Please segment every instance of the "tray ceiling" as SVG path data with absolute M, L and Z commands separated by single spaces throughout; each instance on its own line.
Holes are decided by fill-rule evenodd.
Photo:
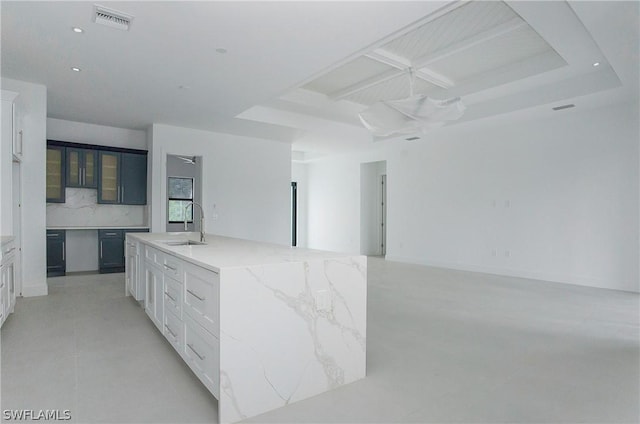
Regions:
M 475 91 L 514 81 L 526 75 L 545 72 L 567 64 L 542 37 L 508 6 L 502 2 L 467 2 L 436 18 L 431 20 L 375 49 L 360 56 L 306 84 L 302 87 L 327 96 L 333 100 L 345 100 L 368 106 L 378 101 L 399 99 L 409 96 L 409 82 L 408 69 L 413 68 L 417 79 L 413 92 L 438 97 L 449 97 L 470 94 L 463 87 L 473 82 Z M 543 55 L 547 57 L 544 67 L 536 66 L 535 71 L 527 72 L 527 61 Z M 517 64 L 520 72 L 503 72 L 505 68 Z M 488 77 L 484 84 L 480 81 L 484 76 Z

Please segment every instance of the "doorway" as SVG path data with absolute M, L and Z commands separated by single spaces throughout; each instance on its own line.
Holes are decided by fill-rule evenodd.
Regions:
M 386 161 L 369 162 L 361 164 L 360 177 L 360 253 L 364 255 L 373 256 L 383 256 L 386 254 L 387 226 L 387 180 Z

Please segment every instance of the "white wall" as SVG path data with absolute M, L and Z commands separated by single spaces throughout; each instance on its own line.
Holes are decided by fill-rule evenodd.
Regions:
M 358 254 L 360 247 L 360 166 L 358 159 L 348 156 L 339 156 L 330 159 L 309 163 L 307 168 L 308 176 L 308 225 L 307 244 L 309 248 L 338 251 Z
M 147 150 L 147 136 L 145 130 L 135 130 L 71 121 L 51 118 L 47 118 L 47 138 L 53 140 L 126 148 Z
M 97 230 L 74 230 L 72 231 L 66 231 L 65 237 L 66 247 L 66 262 L 65 264 L 67 273 L 74 272 L 99 271 L 99 239 Z
M 503 120 L 500 125 L 489 125 L 483 121 L 433 131 L 422 141 L 413 143 L 393 142 L 367 154 L 322 159 L 309 164 L 309 248 L 357 251 L 360 226 L 360 163 L 387 159 L 388 197 L 387 259 L 639 292 L 639 240 L 638 109 L 622 105 L 592 110 L 576 110 L 535 121 L 512 122 Z
M 290 243 L 290 204 L 291 148 L 289 144 L 265 140 L 163 125 L 155 124 L 149 129 L 151 164 L 151 229 L 155 232 L 166 231 L 166 154 L 175 154 L 202 157 L 203 189 L 203 205 L 206 217 L 205 224 L 207 233 L 285 244 Z
M 45 86 L 20 81 L 6 78 L 2 78 L 2 88 L 21 93 L 15 101 L 22 117 L 24 159 L 21 164 L 22 170 L 23 203 L 22 212 L 22 250 L 23 266 L 22 295 L 27 296 L 46 295 L 48 291 L 46 281 L 46 234 L 45 219 L 46 143 L 46 104 L 47 98 Z

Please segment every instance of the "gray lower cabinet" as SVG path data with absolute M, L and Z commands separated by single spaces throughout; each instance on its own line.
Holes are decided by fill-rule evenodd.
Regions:
M 66 234 L 64 230 L 47 230 L 47 277 L 61 276 L 65 275 L 66 269 L 65 239 Z
M 125 234 L 129 232 L 148 232 L 148 229 L 111 229 L 107 230 L 99 230 L 99 273 L 109 273 L 124 272 L 125 266 Z
M 123 230 L 99 230 L 99 272 L 103 273 L 124 272 L 124 239 Z

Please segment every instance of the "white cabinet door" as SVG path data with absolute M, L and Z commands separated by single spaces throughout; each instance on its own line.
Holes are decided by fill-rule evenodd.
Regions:
M 162 297 L 163 289 L 163 275 L 161 270 L 148 262 L 145 262 L 145 311 L 160 331 L 163 331 L 163 301 Z
M 136 300 L 139 300 L 138 285 L 138 266 L 137 243 L 128 241 L 127 240 L 125 245 L 126 249 L 126 262 L 125 266 L 126 276 L 126 281 L 125 296 L 133 295 Z

